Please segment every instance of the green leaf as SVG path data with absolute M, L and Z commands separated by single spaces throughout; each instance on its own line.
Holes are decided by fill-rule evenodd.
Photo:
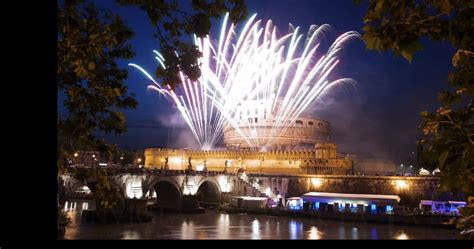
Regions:
M 451 9 L 452 8 L 451 4 L 449 0 L 439 0 L 439 7 L 441 12 L 447 15 L 450 15 Z
M 449 154 L 449 151 L 446 151 L 442 153 L 439 157 L 439 166 L 441 169 L 444 165 L 447 158 Z
M 374 10 L 375 14 L 374 12 L 375 17 L 380 18 L 382 15 L 384 0 L 380 0 L 378 1 L 377 2 Z
M 88 69 L 90 70 L 94 70 L 95 68 L 95 63 L 91 62 L 88 64 Z
M 93 41 L 97 39 L 99 36 L 99 34 L 93 34 L 89 36 L 89 39 Z
M 378 51 L 380 51 L 382 48 L 382 39 L 379 38 L 370 33 L 367 33 L 363 35 L 363 39 L 366 43 L 367 48 L 370 49 L 374 49 Z
M 408 61 L 411 63 L 412 61 L 413 56 L 412 53 L 409 52 L 405 50 L 401 51 L 402 58 L 403 57 Z

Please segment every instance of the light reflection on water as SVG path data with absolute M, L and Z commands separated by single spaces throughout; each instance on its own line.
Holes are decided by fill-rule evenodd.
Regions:
M 311 226 L 311 227 L 308 233 L 307 239 L 313 240 L 317 240 L 321 239 L 324 234 L 318 230 L 319 229 L 315 226 Z
M 252 239 L 261 239 L 260 234 L 259 221 L 255 218 L 252 222 Z
M 408 240 L 409 238 L 409 237 L 404 231 L 400 231 L 400 232 L 395 238 L 398 240 Z
M 298 219 L 286 217 L 279 217 L 244 214 L 224 214 L 209 210 L 202 214 L 169 214 L 151 213 L 154 217 L 152 222 L 144 223 L 130 223 L 101 225 L 92 223 L 81 222 L 81 211 L 85 208 L 90 208 L 95 205 L 78 201 L 68 203 L 68 214 L 74 222 L 66 228 L 65 239 L 196 239 L 200 240 L 209 239 L 456 239 L 457 230 L 423 227 L 390 225 L 367 223 L 346 222 L 314 219 Z

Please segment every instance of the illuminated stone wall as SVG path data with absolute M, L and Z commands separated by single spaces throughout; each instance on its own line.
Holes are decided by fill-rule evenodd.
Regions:
M 201 168 L 206 167 L 208 171 L 223 171 L 227 166 L 227 172 L 237 172 L 238 169 L 242 168 L 251 173 L 299 174 L 308 172 L 307 169 L 312 168 L 318 168 L 332 170 L 335 172 L 344 172 L 344 175 L 350 168 L 350 164 L 348 160 L 344 158 L 336 158 L 336 145 L 329 143 L 324 144 L 320 143 L 315 149 L 311 150 L 272 151 L 262 152 L 240 151 L 233 150 L 209 151 L 174 150 L 172 149 L 150 148 L 145 150 L 145 168 L 166 168 L 172 170 L 187 170 L 190 160 L 193 170 L 198 170 Z
M 262 196 L 262 192 L 247 182 L 253 183 L 257 182 L 258 189 L 269 190 L 275 195 L 279 194 L 282 198 L 299 197 L 308 192 L 323 192 L 342 193 L 365 194 L 394 195 L 398 195 L 401 199 L 400 204 L 416 207 L 422 199 L 432 199 L 436 197 L 436 191 L 439 181 L 439 177 L 421 177 L 367 176 L 345 176 L 323 175 L 301 175 L 295 176 L 255 174 L 247 174 L 248 182 L 240 181 L 234 187 L 233 193 L 239 195 Z
M 432 199 L 439 183 L 439 178 L 435 177 L 407 177 L 385 176 L 308 176 L 289 178 L 288 188 L 286 194 L 287 197 L 300 196 L 308 192 L 325 192 L 342 193 L 373 194 L 398 195 L 402 199 L 400 204 L 405 204 L 414 206 L 418 205 L 419 201 L 423 199 Z
M 272 145 L 266 149 L 277 149 L 292 148 L 306 146 L 313 146 L 317 143 L 323 141 L 329 141 L 330 125 L 328 122 L 313 118 L 299 118 L 292 123 L 284 132 L 277 134 L 273 134 L 272 131 L 273 120 L 264 121 L 249 125 L 246 123 L 239 127 L 245 134 L 253 134 L 258 137 L 258 141 L 260 145 L 264 145 L 270 140 Z M 236 129 L 228 125 L 224 130 L 224 143 L 226 147 L 233 148 L 248 148 L 248 145 Z M 251 126 L 252 132 L 247 131 Z

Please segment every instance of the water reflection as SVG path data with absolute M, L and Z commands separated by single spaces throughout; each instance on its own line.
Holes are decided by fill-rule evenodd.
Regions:
M 280 217 L 239 214 L 225 214 L 210 210 L 203 214 L 170 214 L 150 213 L 153 217 L 153 221 L 148 223 L 130 223 L 101 225 L 89 222 L 81 222 L 82 210 L 93 208 L 95 205 L 90 202 L 86 204 L 79 201 L 69 201 L 65 207 L 69 216 L 73 221 L 66 229 L 65 239 L 319 239 L 456 239 L 457 230 L 410 226 L 390 225 L 367 223 L 344 222 L 328 220 Z M 428 228 L 430 232 L 425 232 Z
M 344 226 L 340 226 L 338 232 L 339 238 L 337 239 L 345 239 L 345 228 Z
M 353 227 L 352 229 L 351 236 L 352 234 L 352 239 L 358 239 L 359 237 L 358 233 L 358 229 L 357 227 Z
M 258 239 L 262 238 L 260 236 L 260 230 L 259 226 L 260 226 L 258 219 L 255 218 L 252 222 L 252 239 Z
M 74 200 L 70 201 L 66 201 L 64 204 L 64 210 L 65 212 L 74 211 L 80 212 L 83 210 L 89 210 L 93 208 L 90 208 L 89 203 L 91 203 L 91 207 L 92 207 L 93 203 L 94 203 L 93 201 L 81 200 Z
M 228 227 L 230 226 L 229 221 L 229 214 L 220 214 L 217 226 L 217 230 L 218 236 L 219 238 L 223 238 L 228 239 L 229 237 L 229 231 Z
M 301 237 L 301 233 L 303 229 L 303 226 L 301 222 L 292 220 L 290 223 L 289 228 L 290 226 L 290 239 L 300 239 Z
M 371 228 L 371 239 L 377 240 L 378 238 L 377 233 L 377 229 L 373 228 Z
M 132 240 L 136 240 L 141 238 L 140 234 L 138 232 L 134 231 L 133 231 L 128 230 L 124 232 L 122 239 Z
M 400 231 L 398 235 L 397 234 L 395 238 L 398 240 L 408 240 L 409 238 L 407 234 L 403 231 Z
M 195 239 L 195 229 L 194 224 L 192 221 L 188 222 L 189 221 L 183 221 L 181 227 L 181 239 Z
M 318 240 L 322 238 L 323 234 L 321 231 L 319 231 L 317 227 L 313 226 L 312 225 L 308 233 L 307 239 L 314 240 Z

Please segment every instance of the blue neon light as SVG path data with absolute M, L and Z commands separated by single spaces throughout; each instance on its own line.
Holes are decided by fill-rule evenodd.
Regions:
M 376 205 L 375 204 L 371 204 L 371 211 L 376 211 Z

